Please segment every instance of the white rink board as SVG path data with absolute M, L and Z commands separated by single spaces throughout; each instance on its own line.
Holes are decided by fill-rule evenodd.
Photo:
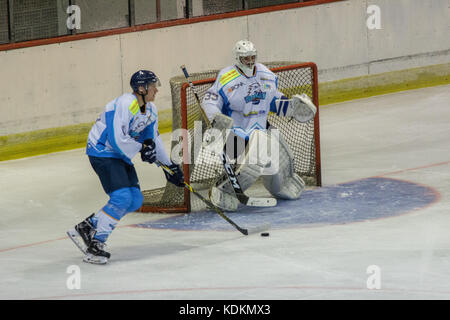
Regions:
M 171 108 L 169 78 L 181 74 L 179 66 L 184 63 L 190 72 L 218 69 L 232 63 L 231 51 L 235 42 L 248 37 L 258 48 L 260 61 L 290 60 L 297 61 L 313 61 L 318 65 L 321 82 L 429 65 L 448 63 L 450 56 L 450 39 L 444 31 L 450 28 L 447 0 L 424 1 L 420 0 L 352 0 L 321 5 L 172 27 L 44 46 L 0 52 L 0 69 L 2 73 L 0 80 L 0 135 L 5 135 L 47 128 L 91 122 L 108 102 L 121 93 L 129 91 L 129 77 L 139 68 L 147 68 L 156 72 L 163 84 L 155 102 L 160 110 Z M 368 5 L 378 5 L 381 10 L 381 30 L 368 30 L 366 25 Z

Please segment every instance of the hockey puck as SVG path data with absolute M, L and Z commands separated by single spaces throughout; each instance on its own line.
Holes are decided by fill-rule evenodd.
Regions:
M 269 233 L 267 232 L 261 233 L 261 236 L 264 237 L 268 237 L 269 235 Z

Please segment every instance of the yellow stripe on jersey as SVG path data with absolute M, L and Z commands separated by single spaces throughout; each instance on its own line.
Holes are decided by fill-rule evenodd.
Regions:
M 252 111 L 247 114 L 243 114 L 244 117 L 248 117 L 254 115 L 258 115 L 259 113 L 259 111 Z
M 139 110 L 139 106 L 137 100 L 135 99 L 131 105 L 130 104 L 129 109 L 133 115 L 134 116 Z
M 236 69 L 234 69 L 230 71 L 222 75 L 222 76 L 219 81 L 223 86 L 229 82 L 240 76 Z

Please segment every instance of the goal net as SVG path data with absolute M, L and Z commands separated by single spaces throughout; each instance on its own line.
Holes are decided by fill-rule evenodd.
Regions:
M 193 143 L 195 136 L 206 130 L 207 126 L 202 117 L 201 112 L 194 95 L 184 76 L 178 76 L 170 80 L 172 100 L 172 132 L 184 132 L 180 138 L 172 142 L 172 156 L 174 150 L 180 151 L 178 155 L 183 159 L 182 166 L 186 182 L 192 185 L 196 190 L 207 191 L 225 171 L 216 154 L 216 159 L 211 159 L 212 155 L 200 147 L 198 143 Z M 321 186 L 319 119 L 319 107 L 315 118 L 306 123 L 301 123 L 278 116 L 273 113 L 269 113 L 268 120 L 272 126 L 276 127 L 291 149 L 294 156 L 295 170 L 303 179 L 308 186 Z M 272 70 L 278 77 L 278 89 L 289 98 L 296 94 L 306 93 L 318 108 L 318 89 L 317 68 L 315 63 L 269 62 L 264 64 Z M 140 212 L 163 212 L 172 213 L 192 211 L 195 198 L 186 188 L 175 186 L 168 182 L 164 187 L 143 191 L 144 201 Z M 214 82 L 219 70 L 212 70 L 190 75 L 201 102 L 204 95 Z

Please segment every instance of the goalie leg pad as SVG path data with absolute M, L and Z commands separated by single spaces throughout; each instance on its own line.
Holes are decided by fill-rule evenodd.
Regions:
M 295 200 L 299 198 L 305 187 L 305 183 L 298 175 L 294 173 L 294 175 L 290 177 L 284 177 L 280 175 L 270 176 L 264 176 L 263 181 L 264 185 L 269 192 L 276 198 L 290 200 Z
M 278 170 L 275 174 L 263 176 L 263 183 L 265 187 L 273 196 L 277 198 L 293 200 L 299 198 L 305 187 L 305 183 L 294 171 L 294 157 L 289 147 L 282 137 L 279 135 L 277 130 L 270 130 L 270 134 L 275 137 L 278 142 L 278 158 L 272 161 L 278 161 Z
M 210 190 L 209 197 L 212 203 L 216 206 L 224 210 L 229 211 L 236 211 L 238 207 L 239 202 L 234 193 L 234 191 L 231 191 L 231 193 L 226 191 L 222 188 L 213 186 Z
M 236 175 L 243 191 L 244 191 L 251 187 L 260 176 L 270 168 L 271 162 L 267 148 L 261 146 L 267 146 L 267 143 L 270 142 L 270 137 L 264 132 L 256 129 L 252 134 L 250 138 L 243 162 L 236 171 Z M 222 178 L 216 186 L 222 188 L 227 192 L 232 193 L 233 189 L 228 179 Z
M 227 176 L 225 175 L 219 180 L 219 184 L 217 186 L 213 186 L 210 191 L 210 199 L 213 204 L 220 208 L 224 210 L 231 211 L 236 211 L 238 207 L 239 201 L 236 197 L 235 193 Z M 253 165 L 243 165 L 238 170 L 236 174 L 242 189 L 244 191 L 251 187 L 261 175 L 260 171 L 261 169 L 260 167 Z
M 251 187 L 271 164 L 269 157 L 267 155 L 267 151 L 265 148 L 261 148 L 261 145 L 266 145 L 268 135 L 264 132 L 256 129 L 251 136 L 242 165 L 236 170 L 236 176 L 243 191 L 244 191 Z M 232 186 L 226 174 L 224 175 L 210 192 L 210 198 L 213 203 L 220 208 L 230 211 L 236 210 L 239 202 L 236 197 Z
M 235 195 L 234 190 L 227 176 L 225 174 L 219 181 L 217 185 L 211 188 L 210 193 L 210 198 L 213 203 L 220 208 L 230 211 L 235 211 L 239 202 Z M 261 175 L 261 168 L 256 165 L 245 165 L 245 164 L 240 167 L 236 173 L 236 177 L 237 177 L 243 191 L 244 191 L 251 187 Z

